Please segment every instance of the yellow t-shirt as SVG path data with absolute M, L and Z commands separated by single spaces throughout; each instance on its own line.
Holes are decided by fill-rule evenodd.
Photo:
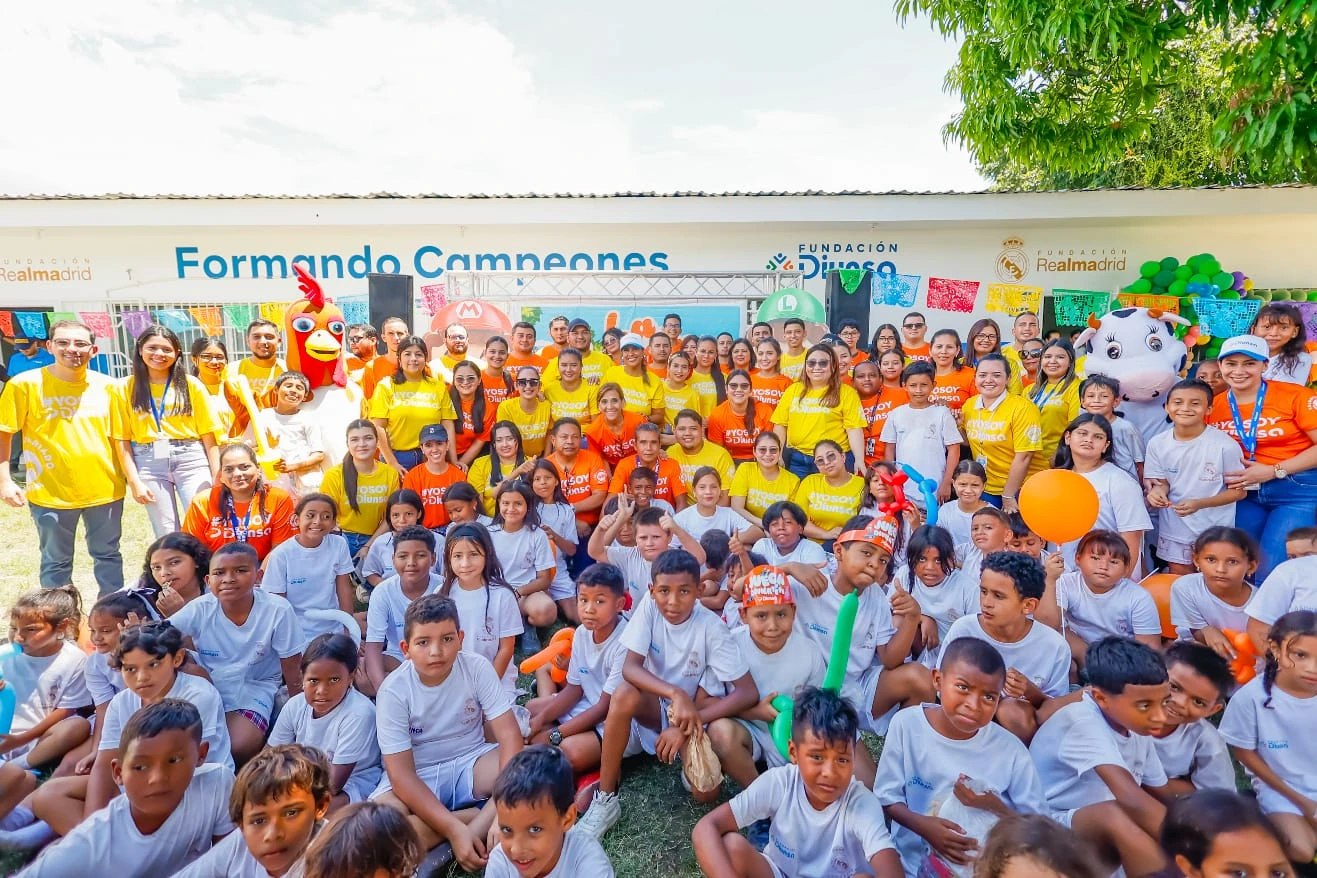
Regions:
M 800 479 L 784 467 L 780 467 L 776 478 L 772 480 L 767 479 L 756 462 L 752 461 L 739 465 L 735 473 L 729 492 L 730 497 L 744 497 L 746 511 L 760 519 L 766 510 L 772 503 L 791 499 L 800 483 Z
M 823 405 L 824 390 L 805 391 L 805 384 L 795 383 L 786 389 L 772 417 L 772 424 L 786 426 L 786 446 L 811 456 L 818 442 L 827 439 L 837 442 L 843 450 L 863 454 L 863 449 L 851 449 L 846 431 L 853 428 L 864 430 L 868 426 L 864 417 L 857 392 L 848 385 L 841 385 L 838 404 L 835 408 Z
M 703 375 L 693 371 L 687 383 L 688 388 L 693 389 L 698 396 L 700 401 L 699 410 L 705 419 L 718 404 L 716 386 L 711 375 Z
M 1007 393 L 998 399 L 996 407 L 990 410 L 984 408 L 978 395 L 968 400 L 962 410 L 964 435 L 975 460 L 985 467 L 987 474 L 986 493 L 1001 495 L 1016 453 L 1027 451 L 1038 452 L 1041 447 L 1041 431 L 1039 410 L 1028 399 Z
M 395 450 L 411 450 L 420 447 L 420 431 L 427 425 L 439 423 L 444 420 L 455 420 L 456 416 L 446 384 L 440 377 L 429 377 L 416 381 L 408 380 L 396 386 L 391 375 L 378 384 L 369 404 L 369 418 L 387 419 L 386 431 L 390 447 Z
M 211 409 L 220 425 L 220 430 L 216 440 L 222 443 L 229 438 L 235 418 L 235 414 L 224 391 L 224 385 L 222 380 L 213 393 L 207 385 L 202 383 L 210 402 Z
M 103 375 L 89 370 L 82 382 L 72 383 L 59 380 L 45 367 L 20 374 L 6 384 L 0 396 L 0 431 L 12 434 L 22 431 L 23 456 L 26 472 L 26 497 L 32 504 L 53 509 L 79 509 L 110 503 L 125 497 L 125 483 L 111 437 L 110 424 L 115 382 Z
M 110 430 L 112 439 L 145 444 L 161 439 L 198 440 L 208 434 L 221 442 L 227 433 L 227 429 L 214 410 L 212 398 L 200 380 L 186 375 L 186 385 L 192 409 L 191 414 L 176 414 L 172 410 L 179 395 L 178 389 L 170 385 L 168 397 L 162 398 L 166 387 L 154 385 L 150 388 L 157 412 L 162 416 L 158 429 L 153 411 L 138 411 L 131 406 L 135 380 L 130 377 L 116 383 Z
M 520 398 L 511 398 L 500 403 L 497 411 L 496 420 L 507 420 L 513 422 L 518 428 L 522 436 L 524 453 L 528 456 L 537 456 L 543 454 L 549 428 L 552 422 L 551 405 L 546 401 L 539 401 L 534 411 L 528 413 L 522 410 Z
M 1026 395 L 1023 380 L 1025 373 L 1024 366 L 1017 349 L 1013 345 L 1002 348 L 1002 354 L 1010 365 L 1011 374 L 1008 383 L 1008 393 L 1016 395 Z
M 711 410 L 704 407 L 704 401 L 700 394 L 689 383 L 680 389 L 674 390 L 664 381 L 663 390 L 663 402 L 665 414 L 665 422 L 669 427 L 675 423 L 676 416 L 684 409 L 689 409 L 699 412 L 702 418 L 707 418 Z
M 1064 392 L 1054 390 L 1050 395 L 1045 388 L 1033 401 L 1040 414 L 1041 438 L 1040 442 L 1041 450 L 1035 453 L 1028 471 L 1030 475 L 1051 467 L 1052 458 L 1060 443 L 1066 427 L 1081 411 L 1079 391 L 1080 379 L 1074 378 Z
M 370 474 L 358 473 L 356 497 L 359 511 L 353 511 L 345 492 L 343 468 L 341 464 L 333 466 L 324 476 L 320 490 L 334 499 L 338 506 L 338 525 L 345 531 L 362 534 L 373 534 L 383 519 L 387 497 L 401 487 L 401 478 L 395 469 L 378 461 Z
M 225 380 L 231 383 L 238 374 L 245 377 L 250 385 L 258 406 L 273 407 L 273 398 L 265 399 L 273 392 L 275 380 L 287 371 L 286 361 L 276 358 L 275 366 L 269 368 L 261 367 L 248 357 L 234 363 L 229 363 L 225 372 Z
M 723 491 L 728 490 L 735 476 L 735 464 L 729 453 L 723 448 L 705 440 L 699 452 L 689 455 L 680 445 L 672 445 L 666 451 L 668 457 L 678 463 L 681 468 L 683 481 L 688 487 L 688 495 L 692 504 L 695 500 L 693 492 L 693 478 L 696 470 L 704 466 L 710 466 L 716 469 L 720 476 Z
M 583 379 L 576 390 L 567 390 L 559 380 L 551 383 L 545 382 L 542 386 L 543 394 L 550 405 L 551 416 L 553 420 L 565 417 L 575 418 L 583 427 L 597 416 L 597 386 L 587 384 Z
M 591 385 L 597 386 L 602 382 L 604 374 L 615 365 L 609 356 L 599 351 L 593 351 L 582 357 L 582 380 Z M 555 357 L 547 366 L 542 376 L 542 381 L 557 381 L 559 377 L 557 358 Z
M 788 352 L 784 351 L 780 358 L 779 367 L 779 372 L 789 377 L 794 381 L 800 381 L 808 351 L 804 350 L 798 355 L 794 355 Z
M 819 528 L 827 530 L 840 527 L 857 513 L 865 490 L 865 480 L 854 475 L 841 487 L 832 487 L 821 473 L 814 473 L 802 480 L 796 490 L 793 499 L 805 512 L 810 522 Z
M 498 485 L 490 485 L 491 461 L 489 454 L 481 454 L 472 462 L 467 475 L 467 480 L 480 496 L 483 510 L 487 515 L 493 516 L 496 512 L 494 497 Z M 506 477 L 507 471 L 502 474 Z
M 624 409 L 648 416 L 656 409 L 664 409 L 663 380 L 651 372 L 648 375 L 649 383 L 645 384 L 640 377 L 628 374 L 623 366 L 614 366 L 604 373 L 603 383 L 616 382 L 623 390 Z

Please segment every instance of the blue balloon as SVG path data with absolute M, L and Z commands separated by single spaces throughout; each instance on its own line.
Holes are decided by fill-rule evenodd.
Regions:
M 926 514 L 925 518 L 926 524 L 931 526 L 936 524 L 938 513 L 938 506 L 936 496 L 939 483 L 935 480 L 926 478 L 912 467 L 907 464 L 900 464 L 899 467 L 920 490 L 925 502 Z

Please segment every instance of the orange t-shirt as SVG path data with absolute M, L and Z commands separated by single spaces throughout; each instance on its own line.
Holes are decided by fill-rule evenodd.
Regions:
M 562 349 L 559 345 L 551 343 L 541 348 L 540 355 L 544 360 L 546 366 L 551 361 L 557 358 Z
M 860 363 L 868 361 L 870 357 L 869 353 L 862 351 L 855 351 L 851 357 L 851 366 L 852 368 Z
M 665 500 L 675 507 L 677 498 L 686 495 L 688 490 L 683 478 L 680 464 L 665 456 L 660 456 L 655 466 L 650 468 L 654 470 L 657 476 L 654 498 Z M 645 465 L 638 462 L 637 455 L 633 454 L 622 459 L 615 468 L 609 490 L 609 494 L 621 494 L 626 490 L 627 482 L 636 468 Z
M 510 388 L 511 383 L 505 372 L 500 376 L 490 376 L 482 371 L 481 376 L 482 389 L 485 395 L 487 408 L 497 409 L 499 404 L 510 397 L 512 392 Z
M 723 446 L 735 461 L 744 461 L 752 459 L 754 442 L 759 433 L 773 430 L 771 417 L 774 409 L 764 404 L 756 403 L 753 421 L 754 429 L 746 430 L 744 416 L 733 413 L 729 400 L 717 405 L 708 418 L 706 436 L 713 444 Z
M 274 547 L 293 537 L 296 531 L 294 502 L 286 492 L 275 486 L 267 486 L 265 500 L 257 498 L 247 503 L 235 503 L 232 512 L 220 509 L 219 502 L 222 488 L 218 485 L 195 496 L 186 513 L 182 530 L 198 539 L 213 552 L 225 544 L 237 542 L 239 532 L 246 531 L 246 542 L 256 550 L 259 558 L 263 561 Z
M 660 366 L 656 366 L 651 362 L 647 363 L 647 368 L 651 374 L 655 375 L 661 379 L 659 380 L 666 380 L 668 369 L 666 365 Z
M 496 418 L 497 405 L 491 405 L 486 401 L 483 424 L 478 426 L 474 423 L 473 410 L 475 399 L 467 400 L 462 400 L 460 414 L 461 432 L 454 430 L 454 435 L 449 440 L 455 443 L 454 448 L 458 457 L 466 453 L 474 441 L 479 440 L 488 442 L 490 438 L 490 430 Z
M 769 379 L 756 372 L 751 374 L 751 394 L 757 402 L 768 407 L 770 412 L 776 408 L 784 392 L 794 381 L 783 373 Z
M 861 408 L 865 419 L 869 426 L 866 431 L 865 465 L 871 465 L 884 457 L 885 445 L 879 438 L 888 415 L 897 407 L 910 401 L 908 395 L 904 389 L 883 386 L 877 396 L 861 401 Z
M 966 401 L 977 393 L 974 383 L 974 370 L 967 367 L 961 367 L 958 371 L 945 375 L 935 375 L 935 386 L 930 398 L 935 402 L 942 402 L 952 409 L 957 410 L 961 409 Z
M 514 351 L 509 353 L 505 366 L 509 369 L 518 369 L 524 366 L 531 366 L 537 369 L 542 373 L 547 365 L 548 361 L 545 357 L 538 354 L 532 353 L 523 357 Z
M 920 345 L 913 347 L 905 346 L 902 341 L 902 349 L 908 362 L 920 360 L 925 361 L 931 361 L 931 344 L 927 341 Z
M 398 366 L 396 356 L 391 354 L 384 354 L 376 357 L 367 365 L 363 373 L 362 382 L 362 389 L 366 399 L 370 399 L 378 383 L 396 372 Z
M 1275 466 L 1292 458 L 1314 445 L 1307 431 L 1317 430 L 1317 394 L 1302 385 L 1268 380 L 1266 394 L 1257 430 L 1256 462 Z M 1224 394 L 1215 399 L 1206 422 L 1226 432 L 1238 441 L 1239 437 L 1230 408 L 1228 395 Z M 1255 404 L 1239 405 L 1241 421 L 1246 431 L 1250 427 Z
M 443 506 L 443 498 L 449 487 L 458 482 L 466 480 L 466 474 L 456 466 L 451 465 L 441 474 L 432 473 L 424 462 L 409 470 L 402 482 L 402 487 L 414 491 L 421 496 L 424 508 L 423 526 L 433 529 L 445 526 L 449 523 L 449 517 Z
M 609 481 L 609 468 L 600 454 L 583 447 L 570 467 L 557 455 L 551 455 L 548 459 L 554 463 L 561 475 L 561 486 L 567 501 L 575 507 L 579 503 L 589 499 L 595 490 L 607 492 Z M 601 507 L 589 511 L 577 511 L 577 518 L 592 525 L 600 519 Z
M 602 414 L 596 417 L 583 431 L 590 449 L 602 456 L 609 466 L 616 466 L 625 456 L 635 454 L 635 430 L 638 425 L 648 420 L 646 416 L 636 412 L 623 411 L 623 423 L 620 433 L 615 433 L 607 424 Z

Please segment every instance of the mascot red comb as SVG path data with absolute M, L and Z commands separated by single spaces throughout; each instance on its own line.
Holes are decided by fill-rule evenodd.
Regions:
M 311 388 L 311 395 L 301 408 L 313 414 L 321 432 L 321 442 L 327 457 L 326 465 L 332 465 L 346 454 L 345 432 L 348 423 L 361 416 L 361 397 L 356 388 L 348 381 L 345 363 L 345 320 L 342 310 L 326 297 L 318 281 L 299 264 L 294 262 L 293 267 L 303 299 L 294 303 L 286 310 L 284 320 L 288 368 L 307 375 Z

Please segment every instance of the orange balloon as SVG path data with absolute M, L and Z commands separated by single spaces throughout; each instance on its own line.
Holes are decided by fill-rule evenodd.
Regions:
M 1029 477 L 1021 488 L 1018 500 L 1019 510 L 1029 528 L 1042 539 L 1059 544 L 1079 539 L 1092 529 L 1098 518 L 1099 504 L 1097 493 L 1090 482 L 1081 475 L 1070 470 L 1048 469 Z
M 1175 628 L 1171 621 L 1170 606 L 1171 585 L 1179 578 L 1179 574 L 1165 573 L 1149 575 L 1140 584 L 1153 598 L 1157 606 L 1162 626 L 1162 637 L 1169 639 L 1176 639 L 1177 633 Z

